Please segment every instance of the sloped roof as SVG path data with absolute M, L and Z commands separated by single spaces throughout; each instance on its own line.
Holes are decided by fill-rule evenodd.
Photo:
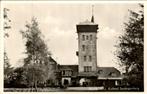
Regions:
M 93 72 L 95 71 L 89 72 L 82 72 L 78 73 L 78 65 L 59 65 L 59 70 L 72 70 L 73 72 L 73 76 L 77 76 L 90 77 L 98 77 L 98 79 L 120 79 L 122 77 L 120 73 L 120 71 L 113 67 L 99 67 L 98 66 L 97 71 Z
M 94 76 L 100 78 L 98 79 L 103 79 L 112 78 L 110 79 L 116 78 L 116 79 L 121 77 L 121 74 L 120 73 L 116 68 L 112 67 L 98 67 L 96 72 L 81 72 L 77 75 L 79 76 L 90 77 Z
M 57 64 L 57 63 L 51 56 L 49 57 L 48 58 L 48 59 L 51 65 L 52 64 Z
M 78 65 L 59 65 L 59 69 L 62 70 L 72 70 L 76 72 L 78 72 Z
M 89 77 L 97 77 L 98 76 L 97 72 L 81 72 L 77 74 L 79 75 L 77 76 Z
M 52 57 L 48 58 L 50 59 L 50 61 L 57 63 Z
M 98 75 L 99 79 L 104 78 L 102 79 L 107 78 L 113 78 L 111 79 L 116 78 L 120 78 L 121 76 L 121 75 L 120 71 L 113 67 L 98 67 L 97 70 Z

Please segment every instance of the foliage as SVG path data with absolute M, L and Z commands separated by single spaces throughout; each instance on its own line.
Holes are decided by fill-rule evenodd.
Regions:
M 10 74 L 13 70 L 13 69 L 10 64 L 8 56 L 5 50 L 4 51 L 4 83 L 8 83 L 7 84 L 9 83 L 9 79 L 7 78 L 11 75 Z M 10 10 L 6 8 L 5 7 L 3 11 L 4 11 L 3 17 L 4 19 L 4 28 L 3 26 L 4 32 L 4 38 L 9 37 L 9 35 L 7 31 L 5 31 L 11 28 L 11 26 L 9 24 L 11 21 L 8 16 L 8 11 Z
M 11 26 L 9 24 L 11 21 L 8 16 L 8 11 L 10 10 L 6 8 L 3 9 L 4 13 L 3 17 L 4 19 L 4 37 L 9 37 L 8 31 L 7 33 L 6 30 L 11 28 Z
M 32 18 L 31 24 L 26 24 L 26 26 L 27 30 L 25 31 L 20 31 L 24 39 L 25 37 L 26 41 L 26 45 L 25 43 L 26 49 L 27 58 L 25 58 L 24 63 L 25 61 L 25 65 L 33 63 L 45 63 L 45 62 L 47 58 L 49 54 L 50 56 L 50 52 L 48 50 L 47 45 L 46 45 L 44 40 L 41 38 L 44 36 L 42 36 L 40 31 L 38 27 L 38 23 L 35 18 Z
M 34 85 L 36 89 L 37 85 L 37 84 L 41 83 L 45 83 L 47 79 L 47 75 L 46 70 L 43 65 L 37 64 L 33 64 L 31 65 L 30 65 L 26 68 L 27 70 L 26 76 L 28 83 L 30 86 L 31 88 L 31 86 L 34 87 Z
M 143 9 L 143 5 L 140 4 L 141 10 L 142 11 L 136 12 L 130 10 L 130 15 L 129 20 L 126 24 L 125 22 L 125 27 L 124 34 L 119 38 L 120 40 L 120 44 L 119 42 L 118 48 L 119 48 L 117 56 L 121 62 L 122 65 L 126 66 L 126 73 L 128 77 L 128 81 L 130 84 L 130 85 L 139 87 L 141 90 L 143 87 L 143 61 L 144 41 L 144 18 Z M 134 81 L 136 82 L 133 82 Z
M 11 72 L 8 77 L 6 82 L 4 83 L 4 87 L 14 87 L 12 88 L 16 87 L 20 87 L 19 88 L 23 87 L 27 87 L 27 82 L 25 74 L 25 68 L 21 67 L 19 67 L 17 68 L 12 71 Z
M 7 54 L 8 53 L 4 52 L 4 75 L 6 76 L 11 72 L 13 68 L 11 66 L 9 62 L 9 60 L 7 56 Z
M 27 24 L 25 25 L 27 29 L 24 31 L 20 31 L 23 37 L 26 41 L 25 45 L 26 47 L 26 52 L 25 52 L 27 56 L 24 60 L 24 66 L 26 69 L 26 77 L 29 84 L 29 85 L 33 87 L 33 86 L 37 87 L 37 84 L 42 83 L 44 83 L 47 79 L 52 78 L 53 78 L 53 73 L 52 66 L 50 60 L 51 55 L 44 40 L 43 41 L 43 37 L 39 28 L 38 27 L 38 23 L 35 18 L 32 18 L 31 23 L 32 24 Z
M 5 87 L 21 88 L 30 87 L 35 88 L 33 87 L 37 88 L 37 85 L 41 83 L 43 83 L 47 80 L 46 75 L 47 77 L 46 72 L 46 71 L 43 67 L 45 66 L 41 66 L 38 64 L 32 64 L 34 65 L 30 65 L 26 67 L 27 66 L 19 67 L 17 68 L 12 71 L 11 72 L 6 80 L 8 81 L 5 81 L 4 86 Z

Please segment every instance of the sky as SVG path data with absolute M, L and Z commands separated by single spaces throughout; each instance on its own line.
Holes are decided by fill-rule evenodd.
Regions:
M 52 54 L 52 57 L 60 64 L 67 64 L 69 65 L 78 64 L 78 57 L 76 56 L 76 52 L 78 49 L 78 42 L 77 38 L 78 38 L 76 31 L 76 24 L 77 24 L 86 20 L 90 20 L 92 15 L 92 4 L 76 3 L 21 3 L 4 3 L 3 6 L 9 9 L 8 15 L 11 20 L 10 24 L 12 28 L 8 31 L 10 36 L 9 37 L 5 39 L 5 48 L 8 54 L 9 60 L 10 58 L 10 63 L 13 67 L 17 67 L 22 65 L 23 63 L 22 61 L 25 56 L 24 51 L 25 53 L 25 41 L 23 40 L 21 35 L 19 31 L 21 30 L 25 30 L 25 24 L 30 22 L 32 17 L 36 17 L 38 22 L 39 22 L 39 27 L 41 31 L 48 46 L 49 50 Z M 123 32 L 124 25 L 123 24 L 127 21 L 129 16 L 128 9 L 130 9 L 136 11 L 140 8 L 139 7 L 137 3 L 128 3 L 130 4 L 124 3 L 95 3 L 94 6 L 94 17 L 95 23 L 99 24 L 99 29 L 97 35 L 97 60 L 98 66 L 103 67 L 114 67 L 119 68 L 118 62 L 115 54 L 114 53 L 118 49 L 114 46 L 118 44 L 118 36 L 120 36 Z

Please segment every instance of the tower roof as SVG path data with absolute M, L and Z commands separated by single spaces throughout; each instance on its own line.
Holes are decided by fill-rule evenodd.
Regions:
M 82 32 L 97 32 L 98 26 L 98 24 L 96 24 L 93 22 L 87 20 L 83 22 L 81 22 L 78 24 L 77 25 L 77 33 Z
M 81 22 L 77 25 L 97 25 L 97 24 L 88 20 L 87 20 L 83 22 Z
M 94 16 L 92 14 L 91 22 L 94 23 Z

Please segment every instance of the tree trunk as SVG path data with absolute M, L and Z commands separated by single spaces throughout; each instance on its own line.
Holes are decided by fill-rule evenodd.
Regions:
M 37 81 L 35 81 L 35 90 L 37 93 Z

